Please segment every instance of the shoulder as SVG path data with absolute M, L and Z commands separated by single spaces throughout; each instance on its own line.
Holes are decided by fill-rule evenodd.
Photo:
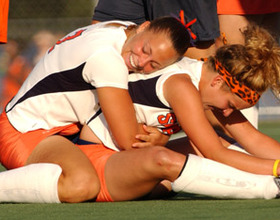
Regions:
M 176 100 L 181 100 L 199 93 L 197 89 L 193 83 L 190 76 L 186 74 L 177 74 L 169 77 L 165 82 L 163 86 L 163 90 L 164 96 L 168 102 L 169 102 L 176 99 L 174 98 L 176 97 L 180 98 Z

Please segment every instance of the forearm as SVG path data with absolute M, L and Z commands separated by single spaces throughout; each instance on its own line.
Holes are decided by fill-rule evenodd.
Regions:
M 244 142 L 244 147 L 249 153 L 258 157 L 266 158 L 271 159 L 279 159 L 280 157 L 280 144 L 279 142 L 264 134 L 258 131 L 257 130 L 255 135 L 253 134 L 251 135 L 249 140 L 245 143 Z
M 214 158 L 210 158 L 218 162 L 220 162 L 236 168 L 244 171 L 256 174 L 271 175 L 273 175 L 273 167 L 275 160 L 273 159 L 265 159 L 249 155 L 243 153 L 228 149 L 225 148 L 218 153 L 215 154 Z M 277 169 L 277 173 L 279 176 L 280 172 L 279 166 Z
M 101 108 L 110 130 L 112 136 L 120 150 L 124 150 L 131 149 L 132 144 L 137 141 L 135 137 L 140 131 L 140 127 L 137 122 L 135 112 L 132 101 L 127 90 L 123 89 L 105 87 L 97 89 L 98 95 L 99 100 Z
M 245 150 L 251 154 L 261 158 L 276 159 L 280 158 L 280 144 L 279 142 L 264 134 L 259 131 L 254 127 L 248 121 L 240 112 L 236 111 L 229 117 L 225 118 L 218 114 L 215 114 L 224 125 L 226 129 L 230 132 L 233 137 Z

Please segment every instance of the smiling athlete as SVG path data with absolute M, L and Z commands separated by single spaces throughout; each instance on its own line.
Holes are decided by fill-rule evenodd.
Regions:
M 60 151 L 45 157 L 46 161 L 56 155 L 65 158 L 67 162 L 63 165 L 57 161 L 62 167 L 62 175 L 64 176 L 59 184 L 59 196 L 61 201 L 70 202 L 78 202 L 94 198 L 98 192 L 99 181 L 95 176 L 95 170 L 85 156 L 76 148 L 74 144 L 68 141 L 66 136 L 76 134 L 92 115 L 98 116 L 102 109 L 116 142 L 122 149 L 130 148 L 140 127 L 137 123 L 132 103 L 127 88 L 129 72 L 140 71 L 147 73 L 155 71 L 173 63 L 182 57 L 190 43 L 189 34 L 185 27 L 176 19 L 171 17 L 165 17 L 137 26 L 131 22 L 114 21 L 101 23 L 77 29 L 60 40 L 50 49 L 34 68 L 15 97 L 9 102 L 1 116 L 0 129 L 0 140 L 1 144 L 0 155 L 1 163 L 8 169 L 24 166 L 33 149 L 56 149 Z M 51 165 L 47 172 L 55 173 L 52 178 L 58 178 L 61 172 L 61 168 L 53 169 Z M 51 201 L 57 201 L 58 197 L 53 197 Z M 36 171 L 33 171 L 34 175 L 40 178 Z M 119 118 L 125 118 L 121 124 Z M 92 181 L 97 183 L 88 185 Z M 37 171 L 40 173 L 40 167 Z

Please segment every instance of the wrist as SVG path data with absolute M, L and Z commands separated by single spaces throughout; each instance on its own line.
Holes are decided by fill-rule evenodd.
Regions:
M 280 161 L 278 158 L 277 160 L 275 160 L 273 167 L 273 176 L 278 177 L 280 172 L 279 171 L 279 167 L 280 169 L 279 165 Z

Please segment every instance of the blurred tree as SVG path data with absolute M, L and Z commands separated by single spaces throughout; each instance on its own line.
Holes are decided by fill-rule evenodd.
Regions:
M 41 30 L 48 30 L 57 33 L 67 33 L 79 27 L 85 26 L 90 24 L 93 13 L 97 0 L 29 0 L 10 0 L 9 20 L 8 31 L 8 39 L 15 39 L 24 43 L 31 39 L 33 35 L 37 33 Z
M 10 0 L 10 12 L 9 16 L 11 19 L 34 18 L 50 18 L 73 17 L 83 17 L 92 16 L 93 11 L 93 7 L 95 4 L 96 0 L 78 0 L 80 1 L 74 0 L 34 0 Z

